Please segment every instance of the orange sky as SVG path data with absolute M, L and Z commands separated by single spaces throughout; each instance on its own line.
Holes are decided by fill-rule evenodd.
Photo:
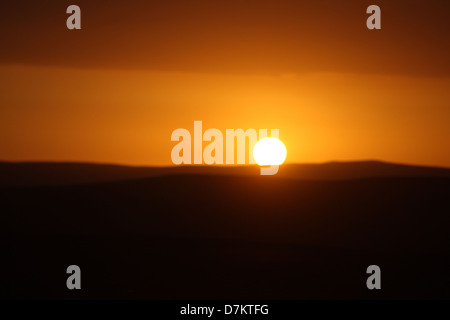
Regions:
M 252 128 L 280 128 L 280 140 L 286 143 L 289 162 L 316 162 L 370 159 L 416 164 L 450 166 L 450 107 L 449 24 L 444 12 L 450 6 L 442 2 L 416 1 L 409 10 L 404 9 L 409 2 L 400 1 L 394 5 L 384 1 L 377 1 L 382 10 L 382 30 L 370 31 L 365 28 L 365 1 L 344 1 L 339 7 L 335 2 L 267 1 L 194 1 L 190 2 L 170 1 L 166 4 L 135 1 L 111 4 L 100 1 L 95 6 L 84 1 L 77 1 L 82 9 L 82 31 L 65 30 L 65 9 L 70 3 L 48 1 L 37 7 L 18 2 L 2 10 L 1 23 L 0 40 L 4 45 L 0 54 L 0 160 L 85 161 L 147 165 L 171 165 L 170 152 L 175 143 L 170 141 L 171 132 L 178 128 L 188 128 L 193 134 L 193 120 L 203 120 L 203 129 Z

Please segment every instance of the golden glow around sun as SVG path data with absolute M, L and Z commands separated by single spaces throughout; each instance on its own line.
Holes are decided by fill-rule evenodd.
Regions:
M 284 145 L 281 141 L 275 138 L 271 137 L 267 137 L 262 139 L 255 144 L 253 151 L 253 155 L 256 162 L 261 166 L 274 165 L 278 165 L 282 164 L 285 160 L 287 153 L 286 147 Z

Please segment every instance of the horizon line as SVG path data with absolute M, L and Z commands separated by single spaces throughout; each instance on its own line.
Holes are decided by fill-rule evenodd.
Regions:
M 106 166 L 110 166 L 142 168 L 160 168 L 195 167 L 200 167 L 207 168 L 211 167 L 216 168 L 231 168 L 254 167 L 259 167 L 259 164 L 211 164 L 213 165 L 204 164 L 159 165 L 131 164 L 113 162 L 82 161 L 64 160 L 0 160 L 0 164 L 74 164 Z M 421 167 L 433 168 L 450 169 L 450 166 L 418 164 L 396 162 L 374 159 L 362 159 L 358 160 L 331 160 L 323 162 L 289 162 L 281 164 L 280 166 L 307 165 L 319 165 L 340 164 L 363 163 L 374 163 L 394 165 L 402 166 Z

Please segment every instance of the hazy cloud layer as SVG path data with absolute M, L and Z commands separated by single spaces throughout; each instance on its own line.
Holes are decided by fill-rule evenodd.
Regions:
M 335 1 L 264 0 L 154 1 L 135 0 L 127 1 L 12 1 L 2 5 L 0 12 L 0 64 L 48 65 L 69 67 L 141 69 L 167 71 L 246 73 L 283 73 L 326 72 L 376 73 L 441 76 L 450 75 L 450 45 L 449 41 L 450 25 L 447 15 L 450 11 L 450 2 L 441 0 L 423 1 L 363 1 L 357 0 Z M 66 7 L 71 4 L 80 5 L 82 12 L 82 30 L 70 31 L 66 29 Z M 371 4 L 378 4 L 382 10 L 382 30 L 369 31 L 366 27 L 366 8 Z

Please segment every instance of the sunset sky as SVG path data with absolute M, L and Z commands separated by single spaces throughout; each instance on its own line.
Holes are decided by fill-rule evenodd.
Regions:
M 280 139 L 285 143 L 288 153 L 287 162 L 296 163 L 376 159 L 385 161 L 450 167 L 450 24 L 448 19 L 450 1 L 348 1 L 250 0 L 168 1 L 74 1 L 9 2 L 0 9 L 0 161 L 80 161 L 145 165 L 171 165 L 172 131 L 184 127 L 193 133 L 193 120 L 203 120 L 203 129 L 217 128 L 224 132 L 228 128 L 280 129 Z M 81 7 L 82 31 L 66 29 L 66 8 L 72 3 Z M 366 7 L 375 3 L 381 7 L 382 30 L 366 29 Z

